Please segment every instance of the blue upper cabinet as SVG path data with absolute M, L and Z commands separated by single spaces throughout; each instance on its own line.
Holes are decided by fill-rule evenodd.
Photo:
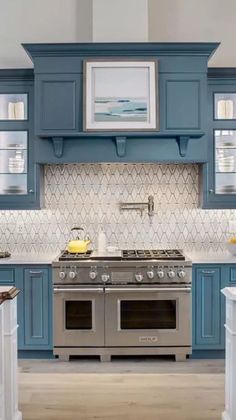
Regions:
M 35 140 L 33 123 L 34 105 L 34 83 L 32 70 L 0 70 L 0 209 L 34 209 L 40 207 L 40 186 L 41 172 L 39 166 L 34 164 L 34 144 Z
M 215 69 L 209 69 L 208 96 L 208 164 L 203 166 L 201 175 L 202 195 L 202 208 L 236 208 L 236 69 L 232 68 L 226 69 Z
M 217 43 L 78 43 L 74 44 L 23 44 L 24 48 L 33 60 L 35 76 L 35 133 L 38 137 L 35 147 L 37 162 L 42 163 L 89 162 L 144 162 L 207 162 L 207 121 L 206 117 L 207 89 L 207 61 L 217 47 Z M 115 129 L 91 131 L 84 130 L 85 108 L 85 85 L 87 78 L 84 69 L 84 64 L 87 59 L 91 61 L 102 59 L 106 61 L 132 60 L 144 62 L 154 60 L 158 62 L 158 71 L 156 75 L 156 86 L 154 94 L 157 98 L 156 114 L 159 123 L 157 129 L 145 130 L 126 129 L 122 130 Z M 89 98 L 94 99 L 92 94 Z
M 35 117 L 35 130 L 38 135 L 46 135 L 59 136 L 63 133 L 71 134 L 78 133 L 82 124 L 83 107 L 82 106 L 82 74 L 39 74 L 37 78 L 37 91 L 38 95 L 36 100 Z

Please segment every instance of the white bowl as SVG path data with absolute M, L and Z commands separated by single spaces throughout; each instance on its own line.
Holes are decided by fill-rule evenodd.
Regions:
M 231 243 L 227 242 L 226 245 L 226 247 L 230 254 L 235 255 L 236 255 L 236 243 Z

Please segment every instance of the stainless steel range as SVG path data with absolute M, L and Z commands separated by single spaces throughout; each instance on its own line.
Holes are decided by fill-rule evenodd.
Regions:
M 192 348 L 191 319 L 191 291 L 192 263 L 178 250 L 124 250 L 115 254 L 100 255 L 95 252 L 90 251 L 85 254 L 70 254 L 65 250 L 53 263 L 54 303 L 54 354 L 63 360 L 69 360 L 69 355 L 99 355 L 102 361 L 109 361 L 112 355 L 149 355 L 174 354 L 176 360 L 185 360 L 187 355 L 191 354 Z

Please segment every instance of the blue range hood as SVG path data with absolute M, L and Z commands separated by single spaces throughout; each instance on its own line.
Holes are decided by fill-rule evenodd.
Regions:
M 207 64 L 209 58 L 214 52 L 220 43 L 72 43 L 67 44 L 22 44 L 34 63 L 35 83 L 35 155 L 37 163 L 111 162 L 207 162 Z M 158 60 L 158 72 L 156 78 L 156 85 L 159 91 L 158 100 L 158 106 L 159 126 L 158 130 L 140 131 L 134 130 L 120 131 L 120 130 L 89 132 L 83 130 L 83 122 L 85 109 L 83 96 L 85 77 L 83 64 L 86 59 L 95 60 L 99 59 L 116 61 L 121 60 Z

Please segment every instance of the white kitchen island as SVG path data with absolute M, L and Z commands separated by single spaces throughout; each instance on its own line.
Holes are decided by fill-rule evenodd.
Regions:
M 222 415 L 222 420 L 236 420 L 236 287 L 227 287 L 222 290 L 222 292 L 226 297 L 226 322 L 225 326 L 226 332 L 226 357 L 225 390 L 225 410 Z
M 18 408 L 18 391 L 17 368 L 17 301 L 16 297 L 19 291 L 14 287 L 8 287 L 2 286 L 0 289 L 0 420 L 22 420 L 22 415 Z

